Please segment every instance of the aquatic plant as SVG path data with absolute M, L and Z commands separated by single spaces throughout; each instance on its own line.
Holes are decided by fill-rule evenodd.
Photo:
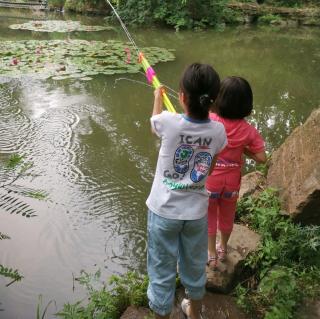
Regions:
M 79 21 L 67 20 L 68 21 L 60 20 L 43 20 L 45 21 L 39 20 L 41 21 L 31 21 L 21 24 L 13 24 L 8 27 L 12 29 L 27 30 L 39 32 L 57 32 L 62 33 L 78 31 L 84 32 L 110 30 L 114 28 L 108 26 L 84 25 Z
M 91 80 L 90 76 L 101 74 L 107 75 L 129 73 L 137 73 L 141 70 L 141 66 L 135 58 L 131 59 L 130 51 L 135 52 L 129 44 L 118 41 L 112 40 L 105 42 L 97 41 L 75 40 L 44 40 L 40 41 L 34 40 L 25 40 L 21 41 L 5 41 L 0 43 L 0 71 L 2 76 L 15 77 L 19 77 L 25 74 L 43 78 L 51 78 L 54 80 L 61 80 L 71 78 L 78 78 L 84 80 Z M 151 65 L 161 62 L 171 61 L 175 59 L 172 52 L 166 49 L 155 47 L 141 48 Z

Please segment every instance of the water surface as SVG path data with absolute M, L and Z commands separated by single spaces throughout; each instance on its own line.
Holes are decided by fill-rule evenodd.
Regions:
M 1 263 L 18 269 L 25 276 L 22 281 L 4 289 L 5 280 L 0 277 L 0 308 L 4 309 L 0 317 L 6 319 L 16 318 L 23 319 L 34 318 L 39 294 L 43 296 L 43 304 L 55 299 L 59 310 L 64 302 L 72 302 L 85 296 L 85 291 L 72 279 L 83 269 L 91 273 L 101 268 L 103 279 L 133 269 L 146 272 L 146 210 L 145 203 L 151 184 L 155 167 L 159 142 L 150 134 L 149 121 L 152 105 L 153 92 L 149 87 L 126 80 L 119 80 L 120 76 L 145 83 L 143 74 L 119 76 L 96 76 L 91 82 L 82 82 L 76 79 L 60 81 L 24 78 L 12 80 L 1 78 L 0 91 L 0 158 L 2 162 L 12 153 L 24 154 L 26 160 L 34 164 L 32 171 L 34 176 L 18 181 L 21 186 L 42 189 L 49 194 L 48 200 L 41 201 L 25 199 L 37 211 L 37 217 L 27 219 L 19 215 L 12 215 L 1 209 L 0 231 L 10 235 L 12 239 L 0 241 Z M 197 61 L 213 64 L 222 77 L 229 75 L 243 76 L 253 85 L 255 110 L 250 119 L 261 131 L 267 142 L 269 152 L 281 144 L 291 131 L 306 119 L 310 112 L 319 105 L 320 99 L 320 30 L 304 28 L 298 29 L 264 29 L 241 27 L 215 31 L 178 33 L 165 29 L 131 30 L 138 46 L 157 46 L 175 49 L 176 61 L 157 65 L 155 68 L 162 82 L 177 90 L 180 74 L 187 64 Z M 0 41 L 30 39 L 61 39 L 65 38 L 102 40 L 113 39 L 127 41 L 121 30 L 90 33 L 79 32 L 63 34 L 10 30 L 8 26 L 14 23 L 22 23 L 29 19 L 81 19 L 84 23 L 94 25 L 104 23 L 100 18 L 37 13 L 35 17 L 28 11 L 0 9 Z M 50 307 L 51 314 L 56 310 Z

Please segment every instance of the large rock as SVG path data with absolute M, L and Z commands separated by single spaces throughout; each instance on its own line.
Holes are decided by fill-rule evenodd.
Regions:
M 207 266 L 207 288 L 211 290 L 220 292 L 224 293 L 228 293 L 233 287 L 243 268 L 244 261 L 248 254 L 255 251 L 259 244 L 260 240 L 260 236 L 256 233 L 252 231 L 248 228 L 244 226 L 235 224 L 234 229 L 231 235 L 228 245 L 228 251 L 227 260 L 224 262 L 218 262 L 218 270 L 213 270 Z
M 297 313 L 297 315 L 296 317 L 300 319 L 319 319 L 320 317 L 320 300 L 311 301 L 313 300 L 309 301 L 305 301 L 305 304 L 300 307 Z
M 255 196 L 261 192 L 265 187 L 266 183 L 266 179 L 264 175 L 260 172 L 258 171 L 254 171 L 243 176 L 241 180 L 241 187 L 239 193 L 239 199 L 250 196 L 250 195 Z
M 123 314 L 120 319 L 142 319 L 150 317 L 151 313 L 149 309 L 141 307 L 137 307 L 131 306 L 127 308 L 127 309 Z
M 284 212 L 290 215 L 297 220 L 305 224 L 320 224 L 320 128 L 320 109 L 314 111 L 303 125 L 295 129 L 278 150 L 273 153 L 267 177 L 267 185 L 278 189 Z

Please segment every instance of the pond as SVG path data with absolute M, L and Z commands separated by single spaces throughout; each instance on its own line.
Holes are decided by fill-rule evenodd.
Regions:
M 34 318 L 40 294 L 45 305 L 51 300 L 55 301 L 59 310 L 64 302 L 72 302 L 84 298 L 85 292 L 74 279 L 82 269 L 92 273 L 101 268 L 102 279 L 134 269 L 142 272 L 146 271 L 146 213 L 145 200 L 149 192 L 155 168 L 159 143 L 150 133 L 149 120 L 153 99 L 153 90 L 146 86 L 144 74 L 124 74 L 120 75 L 95 75 L 91 81 L 81 81 L 75 78 L 62 80 L 28 78 L 10 79 L 0 76 L 0 161 L 14 153 L 23 154 L 26 160 L 33 163 L 32 172 L 33 176 L 20 181 L 19 185 L 43 190 L 49 194 L 46 200 L 27 199 L 31 207 L 35 209 L 38 216 L 28 219 L 18 214 L 10 214 L 1 209 L 0 231 L 11 236 L 11 240 L 1 240 L 1 263 L 18 269 L 24 277 L 22 281 L 5 288 L 5 280 L 0 277 L 0 300 L 1 318 Z M 175 50 L 175 61 L 157 64 L 155 68 L 162 82 L 177 91 L 180 74 L 187 64 L 197 61 L 212 63 L 222 77 L 229 75 L 243 76 L 252 84 L 255 111 L 250 119 L 261 131 L 267 142 L 269 152 L 280 145 L 292 130 L 306 119 L 312 110 L 320 105 L 320 30 L 308 28 L 288 29 L 245 27 L 235 27 L 222 30 L 200 32 L 176 32 L 166 29 L 130 30 L 139 47 L 156 46 Z M 0 9 L 0 41 L 13 40 L 46 40 L 55 39 L 114 40 L 127 41 L 121 29 L 92 32 L 50 33 L 8 29 L 9 25 L 39 19 L 75 19 L 89 25 L 101 25 L 104 19 L 96 17 L 66 16 L 5 9 Z M 56 309 L 52 304 L 48 313 L 54 313 Z M 178 101 L 172 100 L 178 109 Z

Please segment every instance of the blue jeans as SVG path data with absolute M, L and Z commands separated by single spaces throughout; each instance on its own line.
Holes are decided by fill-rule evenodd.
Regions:
M 148 291 L 149 305 L 152 310 L 158 314 L 163 316 L 169 314 L 172 309 L 174 300 L 177 268 L 178 263 L 180 279 L 190 299 L 197 300 L 201 300 L 205 294 L 206 276 L 207 248 L 208 242 L 207 227 L 207 216 L 197 220 L 177 220 L 164 218 L 150 211 L 148 211 L 148 266 L 149 284 Z

